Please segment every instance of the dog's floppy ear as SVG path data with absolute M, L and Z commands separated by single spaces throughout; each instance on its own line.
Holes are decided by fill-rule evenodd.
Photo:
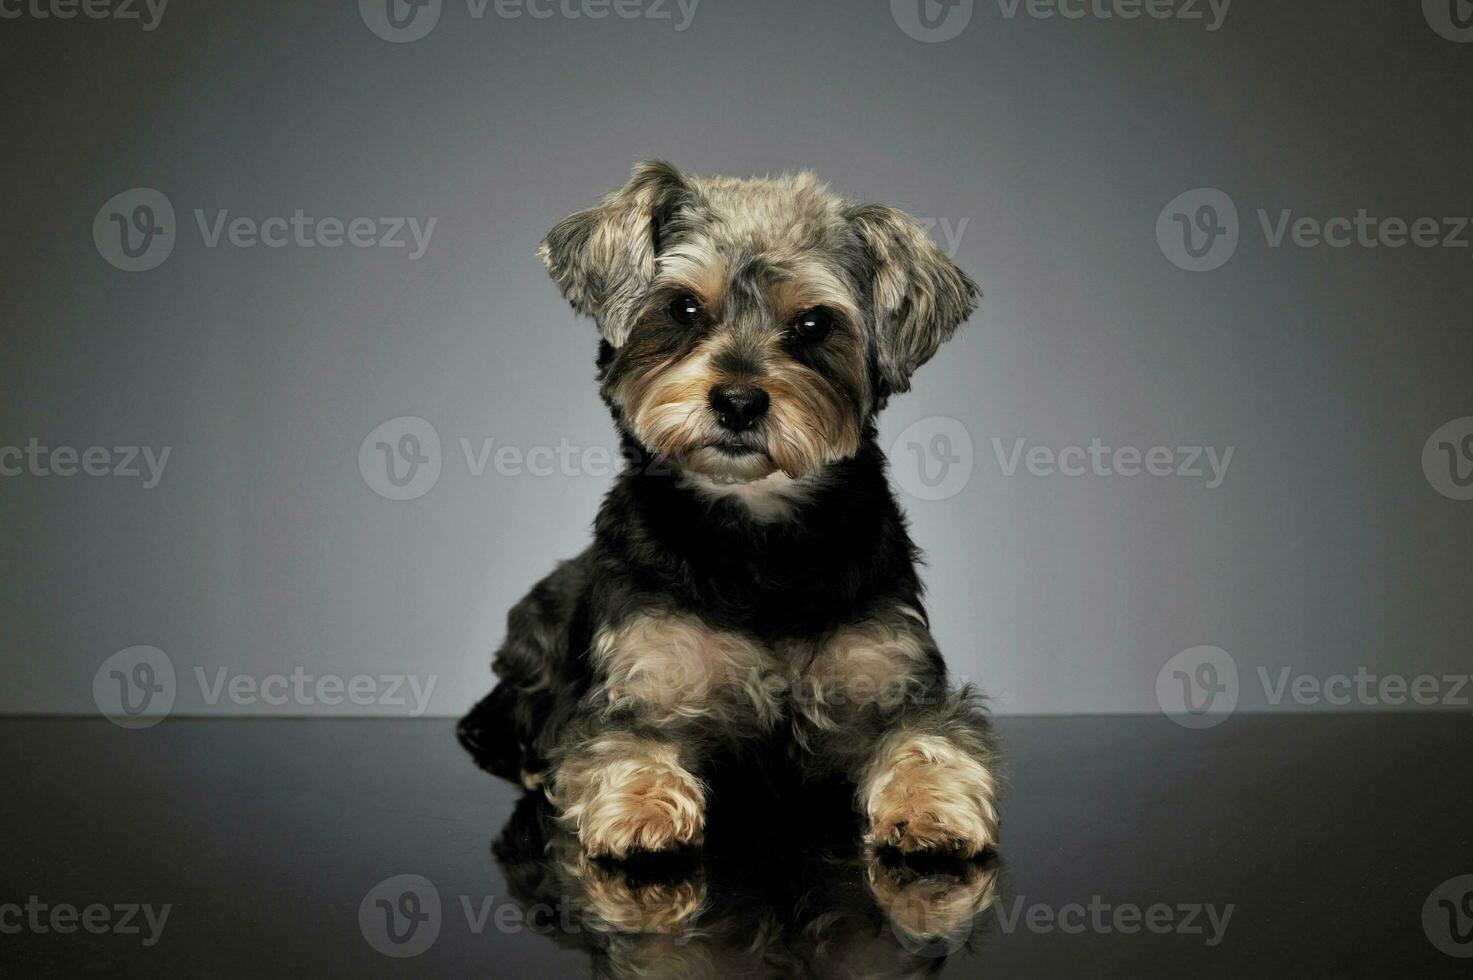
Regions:
M 884 205 L 855 205 L 845 209 L 867 251 L 877 332 L 877 359 L 882 378 L 890 392 L 908 391 L 911 374 L 934 355 L 941 343 L 950 338 L 975 307 L 980 292 L 977 287 L 932 241 L 920 221 L 903 211 Z
M 538 256 L 576 311 L 594 318 L 606 340 L 617 348 L 627 339 L 633 315 L 653 278 L 661 224 L 667 219 L 688 187 L 681 172 L 662 160 L 639 163 L 627 183 L 604 197 L 596 206 L 571 215 L 557 223 L 539 246 Z

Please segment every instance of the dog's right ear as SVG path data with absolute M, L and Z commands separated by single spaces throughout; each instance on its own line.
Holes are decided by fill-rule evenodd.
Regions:
M 537 254 L 564 295 L 578 312 L 593 317 L 607 342 L 617 349 L 627 339 L 635 312 L 653 278 L 661 226 L 689 188 L 681 172 L 662 160 L 638 163 L 628 183 L 607 195 L 594 207 L 571 215 L 554 225 L 541 244 Z

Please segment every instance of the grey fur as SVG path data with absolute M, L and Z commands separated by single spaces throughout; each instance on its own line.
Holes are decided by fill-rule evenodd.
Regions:
M 538 255 L 574 309 L 594 318 L 607 342 L 621 348 L 636 327 L 646 299 L 673 252 L 688 264 L 719 266 L 732 316 L 741 316 L 754 279 L 783 274 L 800 280 L 818 271 L 843 285 L 864 323 L 876 401 L 909 389 L 911 376 L 970 315 L 980 294 L 976 286 L 930 239 L 921 223 L 901 210 L 880 204 L 853 204 L 832 193 L 811 173 L 755 178 L 685 175 L 667 162 L 654 161 L 637 164 L 629 181 L 592 207 L 557 222 L 541 244 Z

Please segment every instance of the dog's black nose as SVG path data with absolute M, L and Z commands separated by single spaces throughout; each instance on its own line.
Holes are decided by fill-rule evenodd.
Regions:
M 753 426 L 766 414 L 769 404 L 769 396 L 763 388 L 753 385 L 717 385 L 711 389 L 709 401 L 712 408 L 717 414 L 720 426 L 732 432 L 741 432 Z

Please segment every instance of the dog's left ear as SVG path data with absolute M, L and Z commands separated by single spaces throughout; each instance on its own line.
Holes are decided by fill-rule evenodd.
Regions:
M 846 213 L 864 244 L 870 266 L 876 324 L 878 364 L 884 384 L 891 392 L 907 392 L 913 372 L 931 358 L 944 341 L 950 338 L 972 312 L 980 295 L 977 286 L 940 250 L 919 220 L 891 206 L 870 204 L 847 207 Z
M 594 318 L 605 339 L 616 348 L 624 343 L 632 326 L 632 318 L 654 275 L 661 228 L 688 189 L 684 176 L 673 166 L 660 160 L 637 164 L 628 183 L 605 196 L 595 207 L 575 213 L 557 223 L 539 246 L 538 256 L 576 311 Z

